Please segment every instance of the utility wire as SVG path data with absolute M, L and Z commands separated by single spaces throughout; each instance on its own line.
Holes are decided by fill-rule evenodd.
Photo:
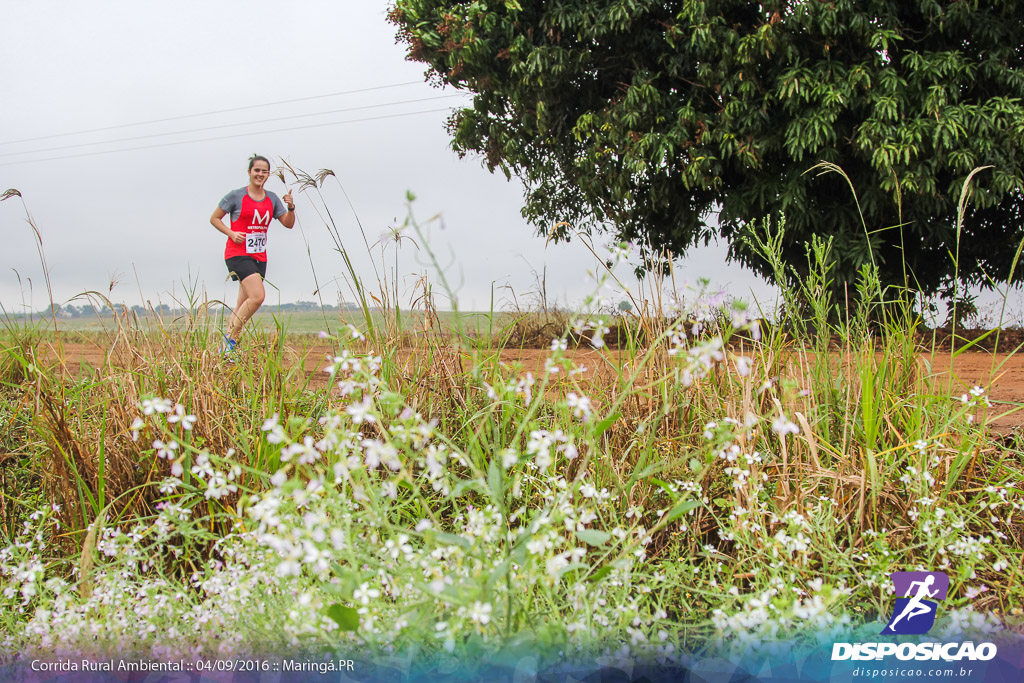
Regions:
M 24 151 L 0 153 L 0 157 L 4 157 L 54 151 L 59 151 L 84 147 L 134 141 L 145 139 L 191 133 L 265 123 L 323 115 L 422 102 L 466 96 L 463 92 L 433 97 L 399 101 L 302 114 L 236 123 L 226 124 L 168 132 L 147 134 L 138 136 L 44 148 L 38 148 Z
M 67 159 L 114 153 L 158 148 L 179 145 L 222 140 L 255 135 L 259 135 L 352 123 L 370 121 L 446 111 L 451 111 L 451 108 L 439 108 L 437 109 L 425 110 L 357 119 L 299 126 L 262 131 L 258 131 L 191 140 L 171 142 L 112 150 L 107 150 L 39 159 L 0 163 L 0 167 Z
M 141 122 L 123 124 L 71 132 L 0 142 L 0 145 L 5 145 L 98 132 L 123 128 L 211 115 L 277 105 L 359 93 L 419 84 L 424 81 L 407 82 L 338 92 L 253 105 L 249 105 L 225 109 L 150 120 Z

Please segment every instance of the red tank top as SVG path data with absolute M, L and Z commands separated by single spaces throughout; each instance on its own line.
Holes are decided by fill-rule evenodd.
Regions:
M 225 259 L 240 256 L 250 256 L 256 260 L 266 262 L 267 233 L 274 213 L 274 204 L 269 194 L 261 201 L 254 200 L 244 191 L 241 198 L 241 205 L 238 218 L 231 223 L 231 231 L 244 233 L 246 240 L 238 245 L 229 238 L 226 245 L 225 254 Z

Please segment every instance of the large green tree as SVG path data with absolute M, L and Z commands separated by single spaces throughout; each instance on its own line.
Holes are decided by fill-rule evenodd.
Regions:
M 543 230 L 563 220 L 582 228 L 608 227 L 619 237 L 678 252 L 718 234 L 730 240 L 730 255 L 771 278 L 767 265 L 737 234 L 748 221 L 777 214 L 785 215 L 784 258 L 800 272 L 806 264 L 804 245 L 814 233 L 833 236 L 838 282 L 852 280 L 859 265 L 874 259 L 884 282 L 935 292 L 949 285 L 955 272 L 965 282 L 1006 281 L 1024 224 L 1024 2 L 966 0 L 769 0 L 762 3 L 726 0 L 396 0 L 389 15 L 411 59 L 427 63 L 432 80 L 475 92 L 473 105 L 455 113 L 448 124 L 456 152 L 482 154 L 488 166 L 524 180 L 524 216 Z M 975 177 L 960 236 L 956 271 L 958 201 L 966 177 L 978 166 L 992 166 Z M 844 177 L 806 172 L 821 160 L 843 168 L 857 193 L 863 220 Z

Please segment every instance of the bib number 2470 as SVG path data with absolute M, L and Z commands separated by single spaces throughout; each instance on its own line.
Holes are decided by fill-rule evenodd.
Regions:
M 246 254 L 257 254 L 266 252 L 267 234 L 266 232 L 251 232 L 246 234 Z

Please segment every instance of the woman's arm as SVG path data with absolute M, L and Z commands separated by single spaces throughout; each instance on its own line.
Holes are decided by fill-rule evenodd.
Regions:
M 228 213 L 219 207 L 211 215 L 210 223 L 219 231 L 224 234 L 236 244 L 240 244 L 245 241 L 245 237 L 242 233 L 233 231 L 221 219 Z
M 281 198 L 285 206 L 287 212 L 280 216 L 279 220 L 284 227 L 291 229 L 295 225 L 294 201 L 290 190 Z

